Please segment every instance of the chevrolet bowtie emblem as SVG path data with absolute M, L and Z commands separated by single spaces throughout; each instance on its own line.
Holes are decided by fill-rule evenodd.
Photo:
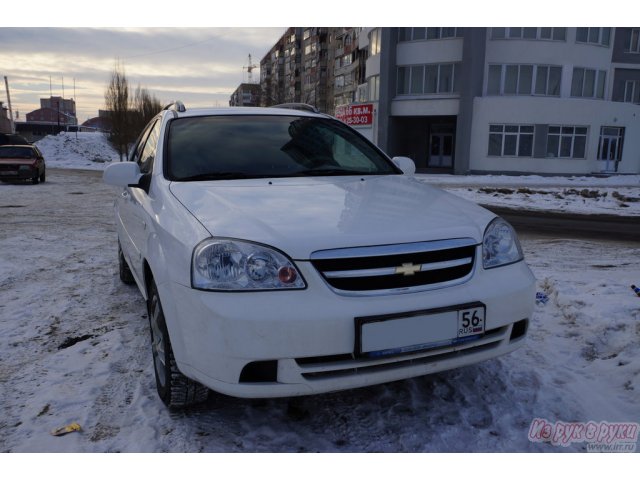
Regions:
M 411 263 L 403 263 L 401 267 L 396 267 L 395 272 L 397 274 L 403 274 L 404 276 L 408 276 L 413 275 L 421 270 L 421 265 L 415 265 Z

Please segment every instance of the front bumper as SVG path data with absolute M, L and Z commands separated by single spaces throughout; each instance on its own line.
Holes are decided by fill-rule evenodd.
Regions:
M 488 270 L 478 269 L 468 282 L 456 286 L 416 293 L 361 297 L 339 296 L 331 290 L 309 262 L 296 262 L 308 285 L 308 289 L 293 291 L 230 293 L 200 291 L 172 282 L 166 282 L 158 286 L 178 367 L 186 375 L 219 392 L 240 397 L 275 397 L 314 394 L 371 385 L 418 376 L 471 364 L 510 352 L 523 344 L 526 325 L 532 314 L 535 295 L 535 279 L 524 262 Z M 486 307 L 485 336 L 467 343 L 408 354 L 373 359 L 357 357 L 354 353 L 356 335 L 355 318 L 417 311 L 463 304 L 481 301 Z M 254 362 L 273 367 L 273 376 L 264 381 L 241 381 L 245 368 Z

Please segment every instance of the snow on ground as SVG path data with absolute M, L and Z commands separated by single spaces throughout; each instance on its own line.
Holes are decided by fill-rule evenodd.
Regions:
M 470 187 L 462 188 L 445 187 L 445 190 L 464 198 L 485 206 L 495 206 L 521 210 L 542 211 L 577 214 L 602 214 L 622 216 L 640 216 L 640 188 L 603 188 L 599 187 L 585 188 L 542 188 L 518 187 L 514 188 L 490 186 L 475 188 Z
M 483 205 L 504 207 L 529 210 L 541 210 L 570 213 L 585 214 L 597 213 L 602 214 L 630 216 L 640 216 L 640 175 L 588 176 L 547 177 L 532 175 L 517 176 L 499 175 L 432 175 L 418 174 L 417 178 L 427 183 L 434 184 L 457 195 Z M 76 133 L 62 133 L 56 136 L 48 136 L 36 143 L 43 153 L 49 167 L 79 169 L 102 170 L 112 162 L 119 161 L 119 156 L 101 133 L 79 133 L 76 139 Z
M 538 280 L 538 290 L 547 292 L 549 303 L 537 306 L 526 346 L 512 354 L 471 366 L 407 381 L 337 393 L 289 399 L 249 400 L 213 395 L 206 404 L 181 413 L 170 413 L 156 396 L 145 304 L 137 289 L 118 282 L 116 240 L 112 206 L 117 191 L 101 183 L 98 172 L 50 170 L 46 184 L 0 184 L 0 452 L 425 452 L 491 451 L 558 452 L 586 450 L 582 442 L 563 447 L 528 441 L 527 434 L 532 420 L 640 422 L 640 300 L 628 286 L 640 282 L 640 244 L 525 236 L 522 240 L 526 256 Z M 78 421 L 83 431 L 56 438 L 49 431 Z

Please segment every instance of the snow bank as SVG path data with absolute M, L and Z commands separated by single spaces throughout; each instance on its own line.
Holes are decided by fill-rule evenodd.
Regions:
M 109 143 L 103 133 L 91 132 L 82 132 L 76 133 L 62 132 L 57 135 L 49 135 L 34 144 L 43 152 L 47 167 L 57 168 L 93 170 L 104 170 L 111 162 L 119 161 L 119 155 Z

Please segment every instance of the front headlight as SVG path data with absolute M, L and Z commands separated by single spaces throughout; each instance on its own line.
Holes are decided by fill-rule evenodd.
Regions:
M 485 269 L 492 268 L 517 262 L 524 258 L 516 233 L 512 226 L 502 218 L 497 217 L 486 228 L 483 240 L 483 265 Z
M 194 250 L 192 262 L 192 286 L 197 289 L 231 291 L 258 290 L 303 289 L 307 286 L 302 277 L 293 264 L 284 254 L 272 248 L 262 245 L 233 239 L 212 238 L 201 242 Z

